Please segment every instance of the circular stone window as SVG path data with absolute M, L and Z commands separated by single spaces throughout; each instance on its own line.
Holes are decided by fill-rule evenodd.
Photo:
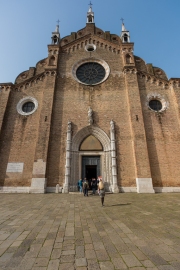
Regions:
M 152 110 L 156 111 L 160 111 L 162 108 L 162 103 L 158 100 L 153 99 L 155 100 L 150 100 L 149 102 L 149 106 Z
M 19 114 L 24 115 L 29 115 L 33 113 L 37 110 L 38 106 L 38 103 L 36 99 L 32 97 L 26 97 L 22 99 L 18 102 L 17 106 L 17 110 Z
M 96 46 L 93 44 L 89 44 L 85 46 L 85 50 L 89 52 L 92 52 L 96 50 Z
M 96 85 L 106 80 L 109 75 L 110 71 L 110 69 L 108 65 L 105 61 L 91 58 L 90 59 L 86 59 L 82 60 L 74 65 L 72 72 L 75 79 L 79 82 L 86 85 Z
M 149 93 L 146 100 L 146 104 L 150 110 L 157 112 L 161 112 L 160 113 L 166 110 L 169 106 L 169 102 L 165 100 L 165 98 L 159 94 L 157 93 Z

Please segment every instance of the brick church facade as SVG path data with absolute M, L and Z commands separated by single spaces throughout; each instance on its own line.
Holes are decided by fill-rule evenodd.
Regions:
M 15 192 L 36 193 L 55 192 L 57 183 L 64 193 L 77 190 L 77 180 L 85 177 L 90 178 L 102 175 L 107 190 L 115 193 L 124 192 L 152 193 L 157 192 L 180 192 L 180 85 L 180 79 L 173 78 L 169 80 L 162 69 L 146 63 L 143 59 L 133 54 L 134 45 L 130 40 L 129 32 L 122 23 L 122 31 L 120 36 L 99 29 L 94 22 L 94 14 L 90 5 L 87 15 L 86 27 L 61 39 L 58 25 L 52 35 L 52 43 L 48 47 L 48 57 L 38 62 L 36 67 L 32 67 L 18 75 L 14 83 L 0 83 L 0 192 Z

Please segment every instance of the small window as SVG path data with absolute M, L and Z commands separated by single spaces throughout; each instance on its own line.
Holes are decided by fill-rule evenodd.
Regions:
M 49 65 L 55 65 L 55 58 L 56 57 L 52 56 L 49 61 Z
M 124 42 L 128 42 L 128 38 L 127 34 L 124 34 Z
M 34 110 L 35 106 L 36 105 L 32 102 L 26 102 L 22 107 L 22 111 L 26 113 L 28 113 Z
M 162 103 L 158 100 L 152 100 L 149 102 L 149 106 L 152 110 L 156 111 L 160 111 L 162 108 Z

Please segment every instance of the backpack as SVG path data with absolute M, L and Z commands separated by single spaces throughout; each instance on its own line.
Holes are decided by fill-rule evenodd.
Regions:
M 84 182 L 83 184 L 83 188 L 86 189 L 88 186 L 87 182 Z

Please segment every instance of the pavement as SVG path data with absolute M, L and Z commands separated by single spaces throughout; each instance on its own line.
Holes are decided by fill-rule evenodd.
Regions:
M 176 193 L 172 194 L 144 194 L 130 193 L 108 194 L 105 197 L 105 206 L 101 208 L 100 199 L 98 195 L 86 197 L 79 193 L 75 194 L 0 194 L 0 269 L 13 270 L 13 269 L 24 270 L 32 269 L 35 270 L 100 270 L 122 269 L 141 270 L 145 269 L 154 270 L 168 270 L 175 269 L 180 270 L 180 194 Z

